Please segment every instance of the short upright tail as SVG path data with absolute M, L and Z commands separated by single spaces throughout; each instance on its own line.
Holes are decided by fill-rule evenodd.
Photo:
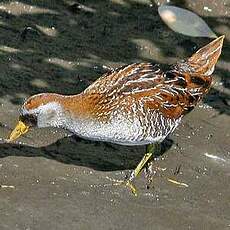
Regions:
M 173 67 L 171 73 L 170 80 L 165 82 L 169 82 L 172 86 L 173 81 L 173 85 L 172 89 L 180 94 L 181 91 L 181 98 L 183 94 L 183 103 L 182 108 L 185 114 L 195 107 L 195 106 L 201 99 L 209 90 L 212 82 L 212 78 L 211 74 L 213 73 L 214 69 L 220 55 L 223 44 L 224 36 L 221 36 L 199 50 L 189 58 L 185 60 L 179 62 L 175 65 L 171 66 Z M 172 79 L 172 76 L 175 76 L 175 79 Z M 183 90 L 180 89 L 183 88 Z
M 181 62 L 177 63 L 177 66 L 185 70 L 185 71 L 189 71 L 191 74 L 195 74 L 203 76 L 209 76 L 213 73 L 214 69 L 222 50 L 223 42 L 225 36 L 223 35 L 212 41 L 212 42 L 205 46 L 200 49 L 194 54 L 184 62 Z
M 200 49 L 187 60 L 188 64 L 192 67 L 197 74 L 209 76 L 210 75 L 213 73 L 214 69 L 222 50 L 223 42 L 225 36 L 224 35 L 219 37 L 207 45 Z

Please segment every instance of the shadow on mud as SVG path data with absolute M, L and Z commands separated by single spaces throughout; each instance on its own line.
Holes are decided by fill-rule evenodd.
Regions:
M 124 146 L 117 145 L 104 142 L 96 142 L 85 140 L 75 136 L 70 137 L 61 139 L 54 143 L 48 146 L 38 148 L 27 146 L 15 144 L 0 144 L 0 158 L 11 156 L 38 157 L 43 157 L 61 162 L 66 164 L 70 164 L 92 168 L 96 170 L 103 171 L 109 171 L 130 169 L 134 169 L 137 165 L 143 156 L 145 152 L 145 146 L 136 146 L 132 147 Z M 158 157 L 166 152 L 172 146 L 173 142 L 171 139 L 166 139 L 161 145 L 161 153 Z

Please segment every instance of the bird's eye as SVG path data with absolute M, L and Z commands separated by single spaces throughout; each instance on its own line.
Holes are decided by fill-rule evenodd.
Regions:
M 27 114 L 25 115 L 21 115 L 19 118 L 19 120 L 26 124 L 26 125 L 31 126 L 36 126 L 37 124 L 37 116 L 32 114 Z

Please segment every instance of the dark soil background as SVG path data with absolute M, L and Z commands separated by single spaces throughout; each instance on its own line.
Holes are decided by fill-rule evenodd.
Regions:
M 126 174 L 137 165 L 144 152 L 145 147 L 128 147 L 105 143 L 87 141 L 73 136 L 62 130 L 48 129 L 35 129 L 15 144 L 7 144 L 5 140 L 16 123 L 18 116 L 18 109 L 26 97 L 41 92 L 55 92 L 65 94 L 75 94 L 80 92 L 106 71 L 106 67 L 114 67 L 137 61 L 147 61 L 168 64 L 191 55 L 196 50 L 213 39 L 188 37 L 170 30 L 159 17 L 157 7 L 166 1 L 130 0 L 87 0 L 71 1 L 67 0 L 0 1 L 0 186 L 0 230 L 62 230 L 83 229 L 162 230 L 194 229 L 221 230 L 230 229 L 230 71 L 230 0 L 182 0 L 166 2 L 191 10 L 202 17 L 217 35 L 226 35 L 222 54 L 214 75 L 215 82 L 211 91 L 197 108 L 185 118 L 182 125 L 163 143 L 164 149 L 163 154 L 154 164 L 163 170 L 158 172 L 149 189 L 146 189 L 146 180 L 143 174 L 136 181 L 139 196 L 135 197 L 124 187 L 113 185 L 112 179 L 123 179 Z M 187 184 L 188 188 L 168 182 L 167 177 Z

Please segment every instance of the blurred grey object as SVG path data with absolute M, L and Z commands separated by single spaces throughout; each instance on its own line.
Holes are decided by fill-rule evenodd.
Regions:
M 178 7 L 165 5 L 163 5 L 158 8 L 158 12 L 160 16 L 167 26 L 171 28 L 173 31 L 186 35 L 194 37 L 207 37 L 214 38 L 218 37 L 216 35 L 210 28 L 203 19 L 196 14 L 192 12 Z

